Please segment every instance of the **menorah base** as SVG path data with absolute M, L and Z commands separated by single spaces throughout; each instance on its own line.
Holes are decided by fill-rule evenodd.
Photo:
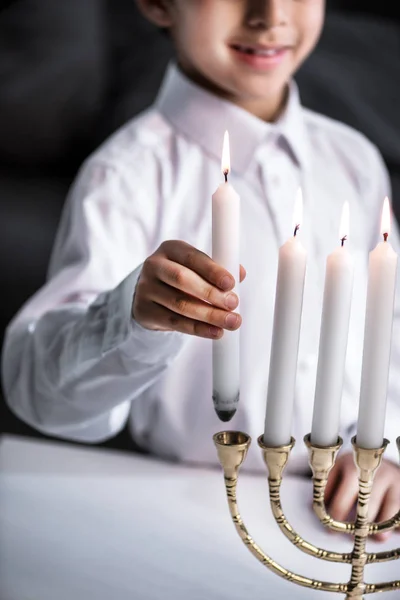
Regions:
M 283 474 L 295 442 L 293 438 L 289 445 L 272 448 L 265 445 L 261 435 L 258 440 L 268 472 L 269 492 L 271 508 L 276 522 L 286 537 L 300 550 L 316 558 L 332 562 L 347 563 L 352 566 L 349 583 L 332 583 L 304 577 L 284 568 L 261 550 L 247 530 L 238 509 L 237 498 L 237 485 L 239 469 L 245 459 L 252 439 L 245 433 L 237 431 L 224 431 L 214 435 L 213 439 L 217 449 L 219 460 L 223 468 L 228 504 L 233 522 L 239 535 L 252 554 L 264 565 L 279 576 L 301 586 L 322 591 L 344 593 L 347 600 L 362 600 L 365 594 L 400 589 L 400 580 L 378 584 L 369 584 L 364 581 L 365 566 L 368 564 L 400 559 L 400 548 L 393 551 L 370 554 L 366 552 L 366 542 L 369 536 L 382 532 L 390 531 L 400 526 L 400 511 L 390 520 L 380 523 L 369 523 L 368 518 L 368 508 L 374 477 L 381 463 L 388 442 L 386 439 L 380 449 L 360 449 L 353 438 L 354 456 L 359 478 L 359 492 L 355 522 L 339 522 L 330 517 L 325 507 L 324 496 L 329 474 L 333 467 L 342 444 L 342 440 L 338 439 L 338 444 L 331 447 L 319 447 L 311 444 L 310 435 L 305 437 L 305 442 L 308 449 L 310 466 L 312 470 L 314 491 L 313 498 L 314 511 L 322 524 L 333 531 L 338 531 L 354 536 L 353 552 L 347 554 L 332 552 L 317 547 L 306 541 L 295 531 L 286 518 L 281 505 L 280 492 Z M 400 452 L 400 436 L 397 441 Z

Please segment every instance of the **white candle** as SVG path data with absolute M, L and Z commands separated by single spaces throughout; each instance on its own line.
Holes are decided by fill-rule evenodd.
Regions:
M 346 357 L 354 275 L 354 262 L 344 243 L 347 238 L 349 230 L 349 206 L 347 201 L 343 207 L 339 236 L 342 244 L 328 256 L 327 260 L 318 361 L 313 419 L 311 437 L 312 444 L 319 446 L 332 446 L 338 443 L 340 412 Z
M 306 252 L 297 235 L 302 219 L 302 197 L 300 189 L 296 199 L 294 214 L 294 236 L 287 241 L 279 250 L 279 257 L 271 351 L 264 437 L 264 443 L 270 447 L 276 447 L 290 443 L 298 354 L 305 275 L 306 269 Z
M 222 171 L 225 177 L 225 182 L 220 185 L 212 197 L 212 257 L 214 261 L 224 267 L 235 279 L 235 287 L 232 291 L 239 296 L 240 267 L 239 249 L 240 233 L 240 198 L 234 189 L 228 182 L 228 176 L 230 169 L 229 135 L 225 132 L 222 157 Z M 233 331 L 224 330 L 224 334 L 221 339 L 213 341 L 213 396 L 214 406 L 217 414 L 222 421 L 229 421 L 236 412 L 240 393 L 239 330 Z M 238 307 L 234 312 L 239 312 Z
M 383 442 L 386 411 L 386 406 L 392 330 L 397 266 L 397 255 L 387 240 L 390 230 L 390 212 L 389 199 L 385 198 L 382 216 L 381 232 L 384 238 L 369 255 L 368 285 L 365 326 L 362 370 L 357 435 L 357 444 L 362 448 L 373 449 L 381 447 Z

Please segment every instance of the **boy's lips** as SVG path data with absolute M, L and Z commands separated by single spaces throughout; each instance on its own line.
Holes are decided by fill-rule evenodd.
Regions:
M 268 70 L 280 64 L 288 53 L 290 46 L 288 45 L 276 45 L 236 43 L 231 43 L 230 47 L 235 53 L 236 56 L 243 62 L 254 68 L 262 70 Z

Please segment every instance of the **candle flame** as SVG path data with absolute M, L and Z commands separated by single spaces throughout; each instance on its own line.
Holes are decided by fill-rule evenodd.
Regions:
M 223 144 L 222 159 L 221 165 L 222 173 L 226 176 L 229 174 L 230 170 L 230 154 L 229 135 L 228 131 L 225 131 Z
M 297 230 L 301 227 L 303 219 L 303 197 L 301 188 L 299 188 L 296 194 L 296 198 L 294 206 L 293 215 L 293 229 L 296 235 Z
M 381 233 L 385 238 L 386 239 L 390 233 L 391 224 L 390 209 L 390 203 L 388 197 L 385 197 L 383 206 L 381 224 Z
M 347 239 L 349 234 L 349 204 L 347 200 L 343 205 L 341 220 L 339 231 L 339 238 L 342 242 L 343 241 Z

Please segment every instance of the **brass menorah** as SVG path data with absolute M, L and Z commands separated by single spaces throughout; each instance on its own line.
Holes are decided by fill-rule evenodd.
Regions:
M 228 503 L 231 516 L 236 529 L 243 542 L 258 560 L 277 575 L 298 585 L 322 591 L 344 593 L 347 600 L 362 600 L 365 594 L 389 591 L 400 589 L 400 580 L 385 583 L 369 584 L 365 582 L 365 565 L 400 559 L 400 547 L 394 550 L 375 553 L 366 553 L 366 544 L 369 536 L 390 531 L 400 526 L 400 511 L 391 519 L 378 523 L 368 521 L 368 507 L 375 474 L 380 466 L 388 441 L 384 440 L 382 447 L 377 449 L 364 449 L 357 446 L 355 437 L 352 441 L 355 463 L 357 467 L 359 480 L 359 490 L 355 522 L 342 522 L 334 520 L 328 513 L 325 505 L 324 496 L 329 474 L 333 467 L 342 444 L 340 437 L 336 446 L 328 447 L 320 447 L 311 444 L 309 434 L 304 439 L 308 451 L 313 483 L 313 509 L 322 524 L 331 530 L 347 534 L 354 537 L 354 544 L 352 553 L 338 553 L 319 548 L 306 541 L 295 531 L 288 521 L 282 509 L 280 494 L 283 473 L 295 443 L 293 437 L 289 445 L 273 448 L 265 446 L 262 435 L 258 440 L 268 471 L 269 494 L 272 512 L 276 522 L 284 534 L 295 546 L 308 555 L 327 561 L 352 565 L 349 583 L 330 583 L 301 576 L 286 569 L 271 558 L 254 542 L 247 529 L 238 510 L 237 497 L 237 485 L 239 469 L 245 459 L 251 440 L 248 434 L 237 431 L 222 431 L 213 437 L 223 469 Z M 400 453 L 400 436 L 396 441 Z

